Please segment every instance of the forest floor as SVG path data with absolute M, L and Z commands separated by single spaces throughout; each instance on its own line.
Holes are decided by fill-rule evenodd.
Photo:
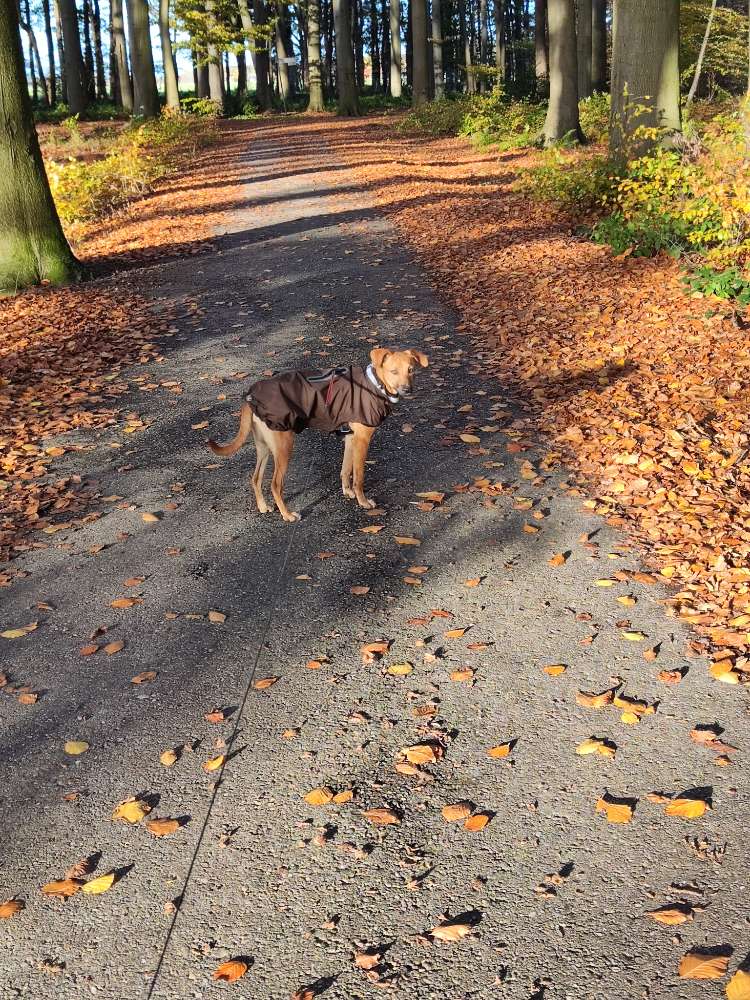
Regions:
M 613 421 L 648 414 L 646 346 L 659 330 L 667 346 L 650 365 L 658 370 L 696 337 L 719 358 L 729 318 L 705 320 L 705 304 L 685 299 L 670 261 L 615 261 L 509 190 L 522 157 L 474 151 L 463 142 L 394 139 L 387 121 L 287 118 L 225 125 L 220 144 L 77 247 L 100 277 L 75 289 L 45 290 L 0 303 L 5 548 L 0 751 L 0 900 L 20 901 L 0 911 L 0 979 L 7 997 L 208 997 L 227 992 L 214 973 L 241 973 L 231 993 L 248 998 L 366 998 L 379 986 L 396 996 L 452 1000 L 721 996 L 724 983 L 693 983 L 694 975 L 723 979 L 746 960 L 745 788 L 737 759 L 747 718 L 744 687 L 716 683 L 694 632 L 667 610 L 668 593 L 643 560 L 671 555 L 639 546 L 619 530 L 632 515 Z M 414 393 L 375 439 L 368 474 L 376 512 L 350 506 L 338 494 L 339 443 L 310 434 L 300 437 L 287 491 L 304 520 L 291 527 L 249 504 L 250 449 L 218 461 L 204 439 L 232 434 L 241 386 L 269 370 L 363 360 L 374 343 L 419 346 L 431 359 Z M 606 442 L 626 488 L 609 501 L 597 489 Z M 548 435 L 567 429 L 566 465 Z M 596 499 L 587 500 L 575 476 L 587 473 Z M 128 798 L 131 824 L 111 817 Z

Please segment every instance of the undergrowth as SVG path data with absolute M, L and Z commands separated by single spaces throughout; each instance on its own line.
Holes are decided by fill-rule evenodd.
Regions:
M 174 156 L 178 147 L 188 147 L 193 154 L 210 139 L 214 132 L 214 120 L 206 115 L 164 112 L 160 118 L 132 125 L 114 137 L 109 149 L 101 158 L 87 161 L 72 156 L 62 161 L 48 159 L 46 167 L 54 200 L 62 222 L 69 228 L 104 217 L 133 199 L 146 193 L 157 179 L 169 172 L 174 165 Z

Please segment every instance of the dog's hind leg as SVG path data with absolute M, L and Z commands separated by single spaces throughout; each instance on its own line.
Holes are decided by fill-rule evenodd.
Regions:
M 300 513 L 289 511 L 284 500 L 283 493 L 285 478 L 294 447 L 294 433 L 290 431 L 272 431 L 271 435 L 270 444 L 274 460 L 274 466 L 271 484 L 271 490 L 278 509 L 285 521 L 292 522 L 300 520 Z
M 263 479 L 267 463 L 270 456 L 270 450 L 264 439 L 258 434 L 255 435 L 256 458 L 256 466 L 251 478 L 252 487 L 255 495 L 258 511 L 263 514 L 268 513 L 270 509 L 266 501 L 263 491 Z

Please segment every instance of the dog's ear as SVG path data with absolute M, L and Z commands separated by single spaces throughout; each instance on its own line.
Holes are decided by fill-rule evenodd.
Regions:
M 391 352 L 384 348 L 373 348 L 370 353 L 370 357 L 372 362 L 375 367 L 381 367 Z
M 427 355 L 419 351 L 412 349 L 408 349 L 407 352 L 411 358 L 423 368 L 428 367 L 429 361 Z

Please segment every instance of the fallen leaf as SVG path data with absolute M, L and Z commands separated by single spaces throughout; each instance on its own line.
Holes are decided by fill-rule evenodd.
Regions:
M 426 492 L 420 492 L 416 494 L 419 498 L 438 504 L 442 503 L 445 498 L 445 493 L 434 491 L 428 491 Z
M 549 565 L 556 567 L 562 566 L 566 563 L 568 556 L 564 553 L 557 553 L 551 557 L 548 561 Z
M 679 797 L 670 801 L 665 808 L 665 815 L 680 817 L 686 819 L 691 819 L 698 818 L 704 815 L 708 807 L 706 801 L 702 799 L 695 799 Z
M 467 923 L 455 922 L 445 922 L 434 927 L 428 932 L 430 936 L 440 941 L 454 943 L 459 941 L 468 935 L 472 933 L 472 925 Z
M 441 811 L 442 815 L 447 822 L 456 822 L 465 820 L 470 816 L 472 809 L 471 803 L 463 801 L 450 805 L 444 806 Z
M 303 796 L 304 800 L 310 805 L 315 806 L 321 806 L 326 805 L 332 802 L 334 798 L 334 793 L 329 787 L 321 786 L 311 790 Z
M 3 631 L 0 635 L 5 638 L 12 639 L 23 637 L 36 630 L 38 626 L 38 622 L 35 621 L 25 626 L 10 629 Z
M 203 770 L 208 773 L 212 772 L 221 768 L 226 759 L 225 755 L 221 755 L 206 761 L 202 764 Z
M 370 534 L 374 534 L 378 533 L 384 529 L 385 525 L 367 525 L 359 529 L 360 533 Z
M 371 588 L 369 586 L 359 585 L 355 585 L 350 588 L 350 593 L 356 596 L 363 596 L 369 593 Z
M 217 724 L 223 722 L 226 718 L 223 710 L 212 710 L 211 712 L 205 713 L 203 717 L 205 721 L 207 721 L 213 724 Z
M 258 690 L 264 690 L 274 685 L 280 678 L 277 676 L 267 676 L 269 677 L 261 678 L 253 682 L 253 687 Z
M 353 800 L 354 796 L 354 792 L 350 789 L 346 789 L 336 793 L 333 797 L 333 803 L 338 805 L 346 803 Z
M 130 798 L 123 801 L 116 806 L 112 814 L 112 818 L 125 821 L 131 824 L 137 824 L 150 812 L 152 807 L 146 802 L 141 799 L 135 798 Z
M 589 692 L 578 691 L 576 695 L 576 700 L 577 704 L 594 709 L 598 709 L 611 705 L 614 699 L 615 689 L 609 689 L 598 694 L 594 694 Z
M 580 743 L 576 748 L 576 754 L 581 755 L 586 755 L 593 754 L 610 757 L 614 756 L 616 751 L 614 747 L 608 744 L 605 740 L 597 738 L 589 738 Z
M 100 647 L 96 644 L 89 644 L 81 647 L 79 651 L 82 656 L 88 656 L 93 655 L 98 651 Z
M 441 749 L 438 749 L 437 745 L 426 743 L 414 745 L 406 748 L 401 751 L 402 755 L 411 763 L 421 765 L 433 763 L 439 760 L 442 755 Z
M 503 758 L 509 756 L 513 747 L 513 742 L 508 742 L 503 744 L 497 745 L 492 747 L 487 750 L 487 754 L 491 757 L 496 758 Z
M 299 987 L 291 996 L 290 1000 L 315 1000 L 315 991 L 309 987 Z
M 116 599 L 110 602 L 110 607 L 118 609 L 125 609 L 141 603 L 141 599 L 137 598 L 126 597 Z
M 385 808 L 375 808 L 362 811 L 362 816 L 367 819 L 372 823 L 379 826 L 400 824 L 401 821 L 398 815 L 392 810 Z
M 148 820 L 145 825 L 149 833 L 158 838 L 168 836 L 177 831 L 180 827 L 180 821 L 174 818 L 153 818 Z
M 621 634 L 622 638 L 629 641 L 633 641 L 638 642 L 643 641 L 647 638 L 646 634 L 640 631 L 632 631 L 623 631 Z
M 465 443 L 471 444 L 475 444 L 480 443 L 480 438 L 474 434 L 463 433 L 459 435 L 461 441 Z
M 727 1000 L 750 1000 L 750 973 L 739 968 L 726 985 L 726 994 Z
M 84 883 L 82 879 L 72 879 L 68 878 L 51 882 L 46 884 L 41 887 L 41 892 L 49 897 L 65 900 L 79 891 Z
M 726 974 L 729 960 L 726 956 L 713 955 L 695 950 L 689 952 L 681 958 L 678 971 L 680 978 L 689 979 L 720 979 Z
M 444 632 L 444 637 L 448 639 L 454 639 L 463 637 L 467 630 L 467 626 L 463 628 L 450 629 Z
M 104 652 L 108 655 L 112 655 L 122 650 L 125 646 L 125 642 L 121 640 L 117 640 L 106 644 L 103 648 Z
M 543 667 L 543 671 L 547 674 L 551 676 L 559 676 L 566 672 L 568 666 L 561 664 L 551 664 Z
M 208 620 L 213 623 L 217 623 L 220 624 L 225 622 L 227 617 L 225 613 L 215 610 L 208 610 Z
M 22 900 L 13 898 L 1 904 L 0 905 L 0 919 L 8 919 L 25 909 L 25 902 Z
M 414 668 L 412 664 L 408 662 L 391 664 L 387 667 L 387 673 L 397 676 L 406 676 L 412 673 Z
M 64 752 L 69 755 L 74 756 L 80 755 L 86 752 L 89 748 L 89 744 L 84 741 L 67 741 L 64 745 Z
M 618 800 L 605 795 L 596 802 L 596 811 L 605 813 L 608 822 L 615 824 L 623 824 L 631 822 L 633 817 L 634 809 L 633 805 L 624 800 Z
M 109 873 L 84 883 L 81 888 L 83 893 L 94 895 L 101 894 L 109 890 L 115 882 L 115 873 Z
M 142 520 L 147 523 L 158 523 L 160 520 L 159 516 L 153 513 L 149 512 L 142 513 Z
M 422 542 L 418 539 L 410 536 L 394 536 L 394 541 L 398 544 L 404 546 L 420 546 Z
M 157 675 L 157 672 L 153 670 L 148 670 L 137 675 L 131 679 L 131 683 L 137 685 L 150 682 L 156 679 Z
M 646 916 L 658 922 L 669 926 L 678 925 L 693 919 L 693 912 L 691 908 L 682 904 L 672 906 L 668 906 L 647 912 Z
M 362 662 L 365 664 L 374 662 L 379 659 L 388 652 L 390 645 L 390 641 L 385 640 L 364 644 L 361 648 L 361 652 Z
M 248 966 L 246 962 L 238 959 L 233 959 L 224 962 L 216 968 L 212 974 L 212 979 L 216 981 L 222 981 L 231 983 L 236 981 L 245 975 L 248 970 Z
M 179 760 L 178 753 L 173 749 L 168 749 L 163 751 L 159 758 L 162 765 L 166 767 L 171 767 Z
M 467 667 L 458 669 L 451 672 L 450 677 L 451 680 L 457 682 L 469 682 L 473 680 L 475 672 L 472 668 Z
M 464 824 L 464 828 L 470 832 L 478 832 L 485 828 L 492 818 L 490 813 L 486 812 L 478 812 L 467 818 Z

